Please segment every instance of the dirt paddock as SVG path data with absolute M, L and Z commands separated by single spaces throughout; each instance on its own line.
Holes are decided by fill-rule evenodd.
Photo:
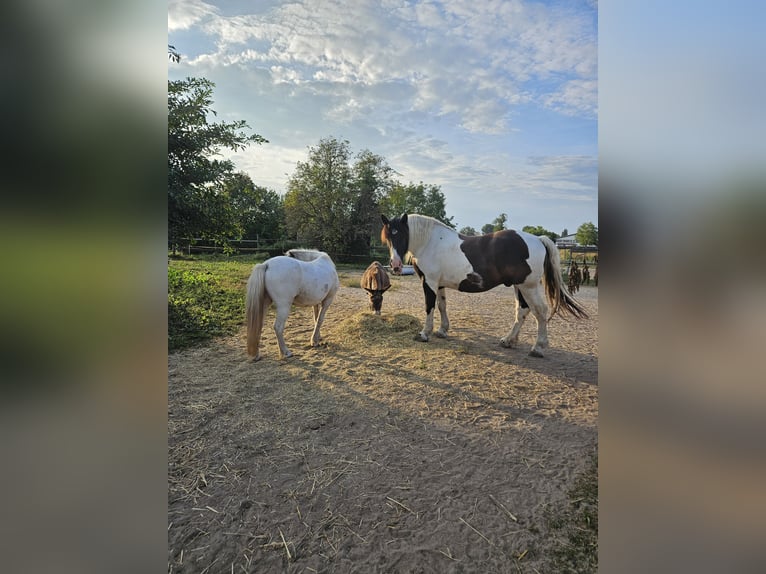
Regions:
M 598 289 L 583 286 L 576 296 L 591 316 L 583 321 L 554 318 L 549 325 L 550 346 L 542 359 L 527 356 L 536 335 L 536 322 L 530 315 L 521 333 L 519 348 L 503 349 L 498 341 L 512 326 L 513 290 L 502 287 L 480 295 L 446 291 L 451 337 L 422 343 L 413 340 L 424 319 L 423 293 L 416 276 L 392 277 L 392 289 L 385 294 L 381 317 L 369 312 L 366 292 L 352 286 L 362 273 L 341 272 L 342 286 L 326 317 L 321 347 L 310 348 L 311 309 L 294 308 L 284 334 L 294 357 L 279 361 L 271 309 L 266 319 L 260 362 L 246 360 L 244 333 L 169 355 L 169 447 L 168 572 L 360 572 L 550 572 L 549 553 L 553 535 L 545 518 L 567 503 L 567 493 L 597 449 Z

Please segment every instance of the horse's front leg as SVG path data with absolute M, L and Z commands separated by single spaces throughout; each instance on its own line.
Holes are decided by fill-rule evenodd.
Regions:
M 433 288 L 429 285 L 424 276 L 423 276 L 422 281 L 425 298 L 426 308 L 426 316 L 424 328 L 415 338 L 415 340 L 423 342 L 428 342 L 433 329 L 433 320 L 434 310 L 436 303 L 436 294 Z
M 292 357 L 292 352 L 286 347 L 284 336 L 284 331 L 287 319 L 292 305 L 288 303 L 287 305 L 278 305 L 276 311 L 276 319 L 274 325 L 274 329 L 277 339 L 280 352 L 280 358 Z
M 449 329 L 450 323 L 447 314 L 445 288 L 443 287 L 439 287 L 436 301 L 439 309 L 441 320 L 440 328 L 434 333 L 437 337 L 443 338 L 447 338 L 447 332 Z

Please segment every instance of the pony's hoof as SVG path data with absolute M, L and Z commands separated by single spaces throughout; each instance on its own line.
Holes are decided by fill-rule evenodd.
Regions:
M 281 355 L 280 359 L 285 359 L 289 358 L 293 356 L 293 353 L 290 351 L 286 351 L 285 353 Z
M 428 336 L 423 335 L 422 333 L 418 333 L 414 338 L 415 341 L 422 342 L 428 342 L 429 340 Z
M 543 354 L 539 351 L 535 349 L 533 349 L 527 354 L 530 356 L 539 358 L 543 358 Z
M 507 348 L 511 348 L 515 345 L 515 341 L 509 340 L 504 339 L 506 338 L 501 338 L 499 342 L 501 346 Z
M 444 338 L 446 339 L 448 335 L 447 335 L 446 331 L 444 331 L 441 329 L 440 329 L 436 331 L 435 330 L 434 335 L 439 338 Z
M 262 357 L 260 353 L 253 357 L 249 357 L 249 362 L 250 362 L 254 363 L 262 359 Z

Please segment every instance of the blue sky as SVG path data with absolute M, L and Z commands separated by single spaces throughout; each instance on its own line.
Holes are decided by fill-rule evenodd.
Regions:
M 414 2 L 387 0 L 336 2 L 313 0 L 246 2 L 234 1 L 168 0 L 168 40 L 183 56 L 180 64 L 168 63 L 168 78 L 203 77 L 215 82 L 214 107 L 220 120 L 244 120 L 271 143 L 227 155 L 257 183 L 283 193 L 298 161 L 306 161 L 308 148 L 328 136 L 349 140 L 352 154 L 367 149 L 384 157 L 402 182 L 438 184 L 447 199 L 447 213 L 459 227 L 469 225 L 477 229 L 505 212 L 513 229 L 536 224 L 558 233 L 589 221 L 598 225 L 598 172 L 597 1 L 534 2 L 506 0 L 460 0 Z

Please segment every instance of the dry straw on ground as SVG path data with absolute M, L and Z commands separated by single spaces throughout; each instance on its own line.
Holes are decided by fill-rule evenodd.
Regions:
M 554 318 L 549 325 L 551 346 L 543 360 L 527 356 L 537 330 L 533 318 L 523 328 L 519 349 L 505 349 L 497 343 L 512 325 L 513 293 L 504 287 L 482 294 L 447 293 L 451 324 L 450 337 L 423 344 L 412 339 L 422 325 L 424 310 L 422 289 L 414 276 L 392 278 L 393 288 L 385 295 L 381 317 L 369 312 L 367 293 L 357 287 L 360 274 L 343 273 L 341 290 L 327 314 L 321 347 L 310 348 L 311 311 L 297 307 L 287 322 L 286 339 L 296 356 L 279 362 L 273 330 L 265 329 L 261 362 L 247 361 L 243 334 L 169 356 L 169 572 L 546 572 L 551 538 L 544 516 L 566 502 L 566 493 L 586 465 L 597 444 L 597 289 L 585 287 L 577 294 L 592 317 L 582 322 Z

